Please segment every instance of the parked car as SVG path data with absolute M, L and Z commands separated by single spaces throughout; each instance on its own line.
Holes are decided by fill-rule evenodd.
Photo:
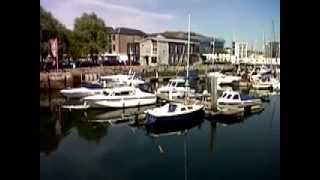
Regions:
M 81 61 L 79 67 L 94 67 L 99 65 L 97 64 L 95 64 L 91 61 L 83 61 L 82 63 Z
M 123 65 L 125 65 L 117 60 L 103 60 L 102 63 L 104 66 L 112 66 Z

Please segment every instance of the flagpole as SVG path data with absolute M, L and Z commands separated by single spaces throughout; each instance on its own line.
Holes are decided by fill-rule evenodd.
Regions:
M 56 63 L 56 70 L 58 73 L 58 66 L 59 62 L 58 59 L 59 61 L 58 54 L 58 38 L 56 38 L 56 43 L 57 47 L 56 45 L 57 50 Z

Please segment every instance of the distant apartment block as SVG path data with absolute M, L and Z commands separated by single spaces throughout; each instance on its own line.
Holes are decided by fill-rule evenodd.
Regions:
M 265 57 L 270 58 L 277 58 L 275 57 L 279 58 L 280 56 L 280 42 L 274 41 L 270 41 L 272 42 L 267 42 L 265 45 Z
M 247 51 L 248 53 L 248 44 L 244 42 L 239 42 L 233 41 L 232 44 L 232 55 L 233 55 L 237 58 L 243 59 L 241 58 L 247 58 L 248 56 Z
M 127 56 L 129 61 L 136 61 L 140 58 L 139 56 L 140 52 L 138 44 L 146 35 L 145 33 L 139 30 L 128 28 L 120 27 L 114 29 L 111 34 L 111 50 L 112 54 L 116 54 L 124 56 Z
M 232 48 L 228 47 L 226 47 L 225 49 L 224 47 L 224 52 L 227 54 L 232 54 Z
M 225 41 L 224 39 L 218 38 L 209 37 L 198 33 L 191 32 L 190 35 L 190 40 L 194 42 L 198 42 L 199 44 L 199 53 L 202 54 L 207 54 L 215 52 L 216 53 L 223 53 Z M 172 31 L 174 32 L 165 32 L 160 34 L 164 36 L 164 37 L 172 39 L 176 39 L 187 40 L 188 38 L 188 33 L 186 32 L 179 32 L 181 31 L 176 32 Z
M 168 38 L 162 35 L 158 34 L 156 35 L 152 35 L 144 39 L 140 43 L 140 65 L 148 65 L 152 66 L 159 65 L 185 65 L 187 61 L 187 40 L 177 39 Z M 194 41 L 190 41 L 190 64 L 199 61 L 199 42 Z
M 220 38 L 214 38 L 213 41 L 213 52 L 216 53 L 221 54 L 219 53 L 224 53 L 224 50 L 225 40 Z

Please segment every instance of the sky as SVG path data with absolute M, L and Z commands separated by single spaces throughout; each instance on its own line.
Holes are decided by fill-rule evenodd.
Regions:
M 73 29 L 74 19 L 81 16 L 84 12 L 88 13 L 95 12 L 98 17 L 102 18 L 107 26 L 116 27 L 126 27 L 138 29 L 148 33 L 179 30 L 184 31 L 188 31 L 188 14 L 191 14 L 191 31 L 199 33 L 208 36 L 222 38 L 226 40 L 226 46 L 231 46 L 232 40 L 243 41 L 248 43 L 250 49 L 253 45 L 254 49 L 262 50 L 263 40 L 263 34 L 266 40 L 274 40 L 272 20 L 274 25 L 276 39 L 279 39 L 280 33 L 280 0 L 40 0 L 41 6 L 49 12 L 69 29 Z

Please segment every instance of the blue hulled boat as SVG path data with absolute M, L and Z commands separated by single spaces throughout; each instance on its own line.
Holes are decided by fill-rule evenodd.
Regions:
M 169 103 L 161 107 L 150 110 L 147 110 L 146 113 L 145 125 L 149 126 L 150 125 L 177 125 L 186 123 L 195 119 L 201 118 L 204 114 L 203 105 L 187 105 L 179 103 Z

